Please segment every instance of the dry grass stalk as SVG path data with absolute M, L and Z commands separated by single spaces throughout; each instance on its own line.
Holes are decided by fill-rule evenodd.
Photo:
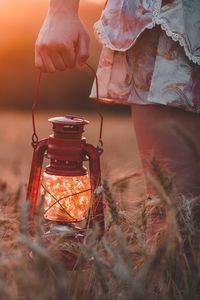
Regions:
M 109 188 L 108 183 L 105 179 L 103 182 L 103 186 L 105 198 L 106 204 L 108 205 L 109 209 L 112 219 L 111 223 L 112 222 L 113 222 L 118 225 L 122 222 L 122 219 L 119 213 L 115 200 L 114 200 L 111 192 Z

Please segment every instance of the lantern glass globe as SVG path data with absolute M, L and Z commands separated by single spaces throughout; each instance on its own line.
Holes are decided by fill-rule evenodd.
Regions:
M 77 222 L 85 220 L 87 216 L 90 204 L 91 197 L 91 193 L 90 182 L 88 174 L 81 176 L 64 176 L 50 175 L 44 172 L 42 177 L 41 186 L 41 194 L 44 200 L 44 218 L 51 221 L 61 222 L 66 223 L 73 222 Z

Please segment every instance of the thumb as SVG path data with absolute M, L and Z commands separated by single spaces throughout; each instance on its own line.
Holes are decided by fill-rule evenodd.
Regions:
M 83 34 L 79 36 L 79 39 L 77 47 L 76 66 L 78 67 L 82 67 L 87 60 L 89 56 L 89 37 Z

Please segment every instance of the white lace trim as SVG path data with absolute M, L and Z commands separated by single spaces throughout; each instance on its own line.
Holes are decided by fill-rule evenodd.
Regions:
M 163 31 L 164 30 L 166 34 L 166 35 L 170 37 L 174 41 L 179 43 L 184 49 L 186 55 L 189 59 L 190 60 L 199 65 L 200 65 L 200 57 L 197 57 L 191 54 L 191 52 L 189 51 L 184 38 L 180 35 L 172 31 L 164 20 L 160 18 L 160 10 L 162 1 L 160 0 L 155 0 L 154 7 L 152 14 L 153 14 L 152 22 L 144 27 L 137 36 L 134 40 L 128 47 L 124 48 L 119 48 L 114 46 L 111 42 L 107 35 L 101 20 L 97 21 L 94 25 L 94 31 L 96 36 L 98 40 L 108 48 L 114 51 L 126 51 L 132 47 L 135 43 L 138 38 L 145 29 L 151 29 L 157 25 L 160 25 Z
M 161 2 L 160 0 L 157 0 L 154 7 L 152 23 L 146 28 L 152 28 L 156 25 L 160 25 L 162 29 L 163 30 L 164 30 L 167 36 L 171 37 L 173 41 L 178 42 L 184 49 L 186 55 L 189 59 L 190 60 L 200 65 L 200 57 L 195 57 L 197 56 L 192 55 L 188 48 L 186 43 L 184 37 L 178 34 L 173 32 L 170 28 L 168 24 L 166 23 L 164 19 L 160 18 L 160 14 Z
M 116 50 L 121 51 L 121 47 L 119 50 L 119 48 L 115 48 L 110 41 L 110 39 L 109 39 L 103 26 L 101 20 L 97 21 L 94 25 L 94 32 L 97 39 L 97 40 L 108 48 L 114 51 Z

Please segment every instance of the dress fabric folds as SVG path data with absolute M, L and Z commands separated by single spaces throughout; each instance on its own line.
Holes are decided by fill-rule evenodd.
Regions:
M 162 104 L 176 107 L 193 112 L 200 113 L 200 0 L 108 0 L 104 10 L 100 19 L 95 25 L 95 32 L 98 39 L 103 46 L 97 71 L 97 75 L 99 80 L 99 92 L 101 100 L 110 103 L 129 104 L 133 103 L 142 104 Z M 95 98 L 96 93 L 95 89 L 95 85 L 93 85 L 91 97 Z

